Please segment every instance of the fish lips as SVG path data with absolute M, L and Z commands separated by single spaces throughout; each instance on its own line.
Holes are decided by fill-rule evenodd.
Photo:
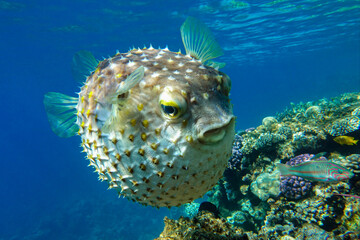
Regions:
M 224 121 L 208 125 L 202 129 L 198 135 L 198 140 L 200 143 L 209 145 L 216 144 L 223 140 L 229 131 L 234 128 L 235 120 L 235 116 L 231 115 Z

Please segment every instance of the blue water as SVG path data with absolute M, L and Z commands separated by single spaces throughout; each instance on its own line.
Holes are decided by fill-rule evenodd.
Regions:
M 226 62 L 226 67 L 222 69 L 232 78 L 231 96 L 237 121 L 237 129 L 244 129 L 259 125 L 263 117 L 280 112 L 292 102 L 308 101 L 328 97 L 333 97 L 346 92 L 360 91 L 360 2 L 348 0 L 283 0 L 231 1 L 159 0 L 155 1 L 89 0 L 74 0 L 52 1 L 38 0 L 6 1 L 0 0 L 0 80 L 1 130 L 0 140 L 1 152 L 0 196 L 0 239 L 151 239 L 158 236 L 163 227 L 163 217 L 170 214 L 168 209 L 157 209 L 142 206 L 117 197 L 114 191 L 106 190 L 107 184 L 99 182 L 81 152 L 79 138 L 61 139 L 51 132 L 42 103 L 44 93 L 52 90 L 70 95 L 79 90 L 79 85 L 71 78 L 71 56 L 77 51 L 84 49 L 91 51 L 99 59 L 113 55 L 117 49 L 125 53 L 131 46 L 140 47 L 152 45 L 162 47 L 169 46 L 170 50 L 183 49 L 179 31 L 180 26 L 187 16 L 197 17 L 209 26 L 224 49 L 225 55 L 217 60 Z

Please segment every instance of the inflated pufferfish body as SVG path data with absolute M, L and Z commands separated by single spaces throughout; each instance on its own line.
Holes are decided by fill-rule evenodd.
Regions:
M 228 97 L 231 83 L 227 75 L 204 63 L 220 53 L 219 48 L 207 29 L 199 21 L 189 18 L 182 27 L 182 36 L 188 55 L 172 52 L 167 49 L 134 49 L 126 53 L 118 53 L 114 56 L 101 62 L 94 68 L 96 62 L 92 55 L 84 51 L 74 56 L 74 65 L 92 66 L 92 73 L 87 79 L 79 94 L 79 98 L 71 98 L 59 93 L 47 93 L 44 102 L 52 128 L 57 134 L 63 137 L 73 136 L 76 132 L 82 137 L 82 145 L 92 166 L 97 170 L 100 179 L 109 181 L 109 187 L 118 190 L 119 194 L 146 205 L 161 207 L 179 206 L 200 197 L 214 186 L 222 175 L 230 156 L 234 131 L 234 118 L 231 105 Z M 192 47 L 200 43 L 211 47 L 195 49 Z M 204 39 L 195 38 L 195 33 Z M 78 70 L 79 75 L 84 71 Z M 211 62 L 213 66 L 218 64 Z

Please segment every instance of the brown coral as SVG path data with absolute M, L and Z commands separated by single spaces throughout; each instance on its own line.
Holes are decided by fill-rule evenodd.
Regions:
M 209 212 L 205 211 L 201 211 L 198 215 L 191 219 L 182 217 L 179 218 L 179 220 L 173 220 L 165 217 L 164 221 L 165 225 L 164 230 L 156 240 L 185 240 L 189 239 L 206 240 L 246 240 L 249 238 L 244 234 L 242 229 L 233 227 L 223 219 L 215 218 L 213 214 Z

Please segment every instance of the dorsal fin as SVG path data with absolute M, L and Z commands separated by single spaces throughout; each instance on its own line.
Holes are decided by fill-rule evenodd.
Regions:
M 79 129 L 78 125 L 76 125 L 76 118 L 77 120 L 76 111 L 76 106 L 79 99 L 72 97 L 59 93 L 54 92 L 50 92 L 45 94 L 44 99 L 44 104 L 45 108 L 51 128 L 58 136 L 63 137 L 70 137 L 75 135 Z
M 221 62 L 217 62 L 209 60 L 206 64 L 208 66 L 212 67 L 216 69 L 219 69 L 225 67 L 226 63 Z
M 80 51 L 74 54 L 72 61 L 72 71 L 74 79 L 78 82 L 83 84 L 86 80 L 86 79 L 90 74 L 91 72 L 95 70 L 99 62 L 94 57 L 91 52 L 83 50 Z
M 203 63 L 209 60 L 223 55 L 223 51 L 219 45 L 216 41 L 215 38 L 207 26 L 197 19 L 192 17 L 188 17 L 181 27 L 181 34 L 183 43 L 187 54 L 199 60 Z

